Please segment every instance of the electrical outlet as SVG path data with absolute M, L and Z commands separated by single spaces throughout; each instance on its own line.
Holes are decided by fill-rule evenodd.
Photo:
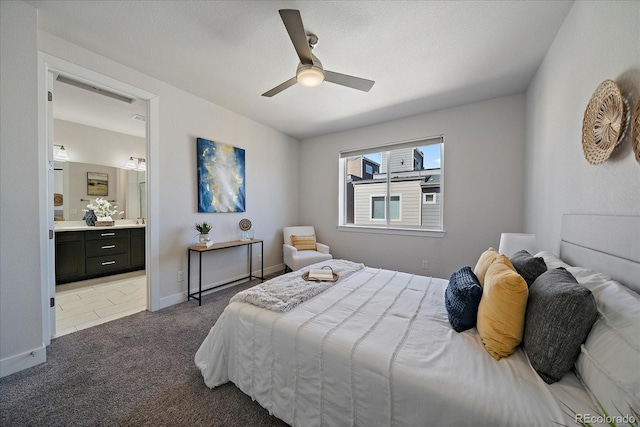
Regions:
M 177 281 L 180 282 L 184 281 L 183 272 L 182 270 L 177 272 Z
M 428 262 L 427 260 L 423 260 L 422 263 L 422 269 L 427 269 L 428 267 Z

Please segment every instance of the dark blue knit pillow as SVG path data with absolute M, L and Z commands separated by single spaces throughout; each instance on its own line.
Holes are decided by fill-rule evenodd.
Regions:
M 454 330 L 461 332 L 476 326 L 478 308 L 482 295 L 482 289 L 476 276 L 470 266 L 465 266 L 451 275 L 449 283 L 445 292 L 445 303 L 448 314 L 448 319 Z

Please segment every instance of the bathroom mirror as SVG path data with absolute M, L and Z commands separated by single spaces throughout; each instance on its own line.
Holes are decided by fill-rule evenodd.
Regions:
M 97 197 L 102 197 L 116 206 L 118 211 L 124 211 L 123 215 L 118 215 L 113 219 L 131 219 L 146 218 L 146 172 L 100 165 L 72 162 L 54 162 L 54 221 L 77 221 L 83 219 L 86 206 Z M 93 189 L 95 177 L 99 177 L 103 196 L 89 195 L 95 193 Z

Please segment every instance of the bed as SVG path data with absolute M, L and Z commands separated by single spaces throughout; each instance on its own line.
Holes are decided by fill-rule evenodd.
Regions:
M 576 416 L 589 415 L 591 424 L 599 425 L 597 401 L 615 415 L 634 416 L 621 402 L 640 408 L 640 297 L 637 293 L 640 272 L 640 217 L 625 217 L 623 224 L 608 217 L 564 215 L 561 249 L 576 265 L 584 258 L 603 256 L 622 261 L 624 269 L 611 261 L 603 265 L 615 265 L 614 273 L 622 270 L 629 287 L 625 287 L 601 274 L 581 267 L 573 267 L 547 251 L 535 255 L 544 258 L 548 268 L 565 267 L 583 285 L 591 290 L 597 302 L 599 315 L 576 363 L 576 371 L 587 373 L 580 379 L 573 370 L 551 385 L 545 382 L 532 366 L 521 345 L 512 354 L 497 361 L 485 350 L 483 341 L 475 327 L 459 333 L 451 327 L 444 302 L 447 280 L 367 267 L 336 259 L 335 267 L 342 273 L 339 281 L 314 295 L 307 296 L 293 308 L 264 309 L 259 302 L 234 298 L 214 325 L 195 356 L 195 364 L 201 371 L 206 385 L 212 388 L 230 381 L 275 416 L 294 426 L 417 426 L 421 425 L 528 426 L 575 425 Z M 585 240 L 585 229 L 579 227 L 587 219 L 611 228 L 603 236 Z M 287 288 L 304 270 L 279 276 L 284 279 L 274 284 Z M 618 238 L 621 245 L 609 245 Z

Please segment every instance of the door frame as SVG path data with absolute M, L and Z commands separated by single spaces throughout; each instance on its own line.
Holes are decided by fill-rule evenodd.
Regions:
M 146 169 L 146 192 L 147 212 L 145 246 L 145 263 L 147 283 L 147 310 L 152 311 L 160 309 L 159 282 L 159 204 L 157 186 L 159 182 L 158 154 L 159 150 L 159 96 L 140 88 L 42 52 L 38 52 L 38 103 L 40 159 L 45 160 L 42 166 L 46 172 L 41 175 L 39 190 L 41 230 L 44 231 L 43 240 L 47 244 L 41 244 L 42 290 L 42 320 L 43 342 L 45 346 L 50 344 L 51 338 L 55 331 L 55 306 L 50 308 L 50 298 L 55 298 L 55 244 L 53 239 L 49 239 L 50 230 L 54 230 L 53 211 L 48 204 L 53 196 L 48 192 L 53 186 L 53 173 L 49 172 L 53 165 L 53 126 L 52 103 L 48 101 L 48 92 L 53 82 L 52 75 L 63 74 L 77 80 L 121 94 L 147 101 L 146 119 L 146 136 L 147 146 Z

